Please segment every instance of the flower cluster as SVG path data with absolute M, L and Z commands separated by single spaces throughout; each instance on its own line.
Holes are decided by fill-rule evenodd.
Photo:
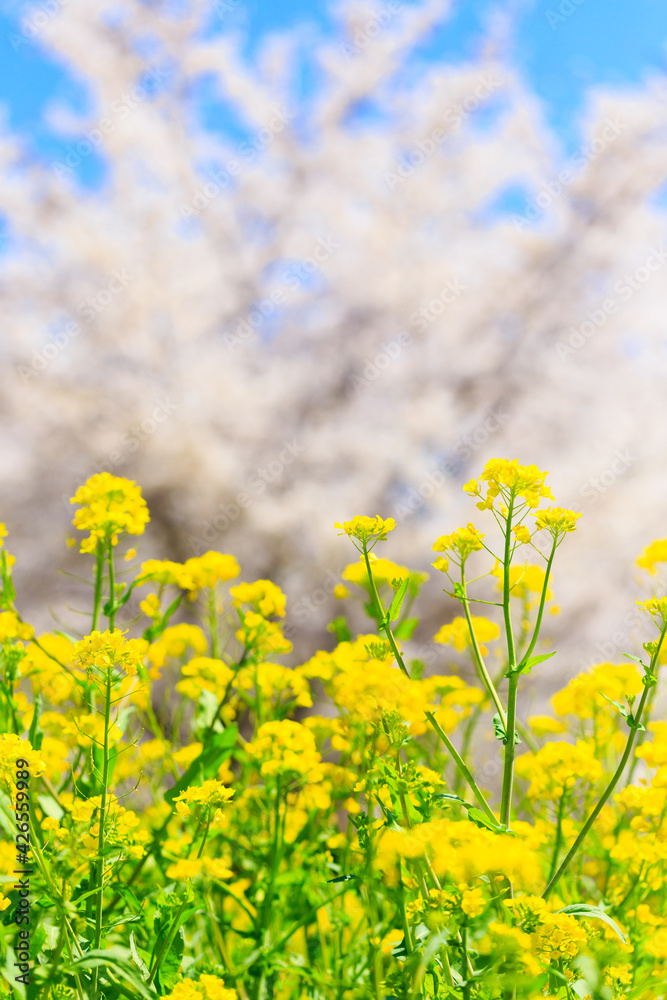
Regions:
M 76 512 L 72 523 L 77 529 L 90 532 L 87 538 L 82 541 L 80 547 L 81 552 L 95 553 L 100 543 L 107 540 L 115 546 L 123 534 L 141 535 L 150 519 L 146 503 L 141 494 L 141 488 L 133 481 L 102 472 L 91 476 L 85 484 L 78 489 L 70 502 L 82 505 Z

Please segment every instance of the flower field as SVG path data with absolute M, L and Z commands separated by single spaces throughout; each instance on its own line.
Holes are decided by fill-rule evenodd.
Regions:
M 245 580 L 235 556 L 212 551 L 181 563 L 140 557 L 132 546 L 150 520 L 139 485 L 104 472 L 92 476 L 71 498 L 89 604 L 77 626 L 37 636 L 23 615 L 0 525 L 0 875 L 0 997 L 47 1000 L 415 1000 L 419 998 L 651 1000 L 667 997 L 667 723 L 658 717 L 667 596 L 648 587 L 667 558 L 667 540 L 657 540 L 637 559 L 648 589 L 638 608 L 647 630 L 644 646 L 568 679 L 551 700 L 551 714 L 526 715 L 521 695 L 526 674 L 566 675 L 541 631 L 553 612 L 553 567 L 561 544 L 576 544 L 577 513 L 558 507 L 539 468 L 494 459 L 465 488 L 479 519 L 434 540 L 434 581 L 460 609 L 433 637 L 454 653 L 448 673 L 429 675 L 409 650 L 419 620 L 419 593 L 429 576 L 390 561 L 393 520 L 361 515 L 334 526 L 352 560 L 335 592 L 342 608 L 313 657 L 297 667 L 284 662 L 293 648 L 284 633 L 286 597 L 272 580 Z M 128 629 L 117 628 L 117 620 L 138 597 L 140 613 Z M 362 608 L 368 621 L 361 635 L 349 625 Z M 459 652 L 469 657 L 470 667 L 462 678 Z

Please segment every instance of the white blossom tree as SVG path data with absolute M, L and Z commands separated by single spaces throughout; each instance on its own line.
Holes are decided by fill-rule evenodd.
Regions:
M 314 39 L 297 33 L 267 40 L 254 63 L 242 57 L 242 40 L 220 30 L 220 4 L 96 0 L 95 4 L 45 4 L 27 13 L 12 42 L 19 49 L 31 39 L 68 67 L 90 95 L 85 115 L 53 105 L 49 124 L 67 138 L 67 152 L 55 163 L 37 162 L 5 125 L 0 146 L 0 211 L 10 220 L 0 270 L 3 321 L 0 509 L 20 561 L 18 579 L 37 624 L 48 625 L 47 605 L 63 614 L 63 583 L 46 566 L 77 567 L 62 545 L 72 515 L 67 500 L 86 477 L 102 469 L 140 481 L 153 514 L 152 539 L 139 553 L 184 558 L 212 547 L 237 554 L 248 578 L 271 575 L 286 589 L 304 650 L 334 611 L 333 582 L 351 555 L 332 523 L 360 512 L 395 516 L 399 524 L 384 552 L 417 568 L 428 567 L 434 537 L 479 515 L 460 487 L 496 455 L 549 468 L 557 503 L 583 511 L 579 529 L 563 547 L 554 585 L 564 613 L 552 623 L 564 663 L 620 658 L 630 643 L 635 557 L 652 538 L 666 536 L 664 438 L 667 357 L 663 318 L 667 283 L 664 206 L 658 195 L 667 172 L 666 81 L 656 77 L 635 91 L 591 93 L 577 155 L 567 158 L 546 126 L 539 103 L 504 55 L 504 24 L 496 23 L 474 60 L 438 63 L 421 59 L 417 46 L 449 12 L 448 2 L 340 5 L 336 35 Z M 440 580 L 431 580 L 424 599 L 428 616 L 418 642 L 425 643 L 449 613 Z M 201 103 L 203 88 L 245 136 L 207 126 Z M 78 171 L 100 161 L 100 183 L 82 186 Z M 308 61 L 306 93 L 297 68 Z

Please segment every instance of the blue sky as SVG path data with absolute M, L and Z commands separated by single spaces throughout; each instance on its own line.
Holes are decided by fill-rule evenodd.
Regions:
M 546 118 L 562 141 L 564 152 L 570 152 L 578 144 L 577 120 L 586 103 L 587 91 L 597 85 L 624 86 L 641 83 L 649 74 L 665 68 L 667 25 L 665 0 L 517 0 L 498 4 L 487 0 L 457 0 L 454 17 L 435 31 L 419 55 L 422 59 L 464 59 L 475 51 L 491 11 L 517 9 L 518 27 L 512 43 L 512 59 L 544 105 Z M 36 155 L 51 161 L 67 144 L 50 132 L 44 120 L 44 111 L 53 100 L 79 108 L 85 106 L 85 90 L 69 68 L 54 61 L 48 53 L 19 34 L 20 0 L 5 0 L 0 5 L 0 102 L 5 109 L 12 129 L 25 137 Z M 218 0 L 218 14 L 212 19 L 216 27 L 244 32 L 249 58 L 267 33 L 301 27 L 304 39 L 331 31 L 331 3 L 320 0 Z M 85 169 L 96 170 L 90 158 Z

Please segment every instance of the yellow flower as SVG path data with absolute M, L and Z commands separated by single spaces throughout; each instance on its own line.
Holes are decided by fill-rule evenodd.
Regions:
M 251 583 L 242 583 L 230 588 L 230 595 L 234 598 L 237 608 L 242 604 L 251 604 L 258 613 L 267 618 L 273 616 L 284 617 L 285 611 L 286 597 L 279 587 L 268 580 L 261 579 Z
M 236 635 L 237 640 L 258 654 L 270 653 L 277 654 L 286 653 L 292 651 L 292 643 L 284 637 L 279 624 L 267 621 L 261 614 L 250 612 L 244 615 L 241 628 L 237 630 Z
M 21 622 L 16 613 L 12 611 L 4 611 L 0 613 L 0 643 L 13 640 L 31 640 L 34 636 L 34 631 L 33 627 L 26 623 Z
M 602 695 L 614 701 L 622 700 L 626 695 L 638 695 L 643 689 L 640 675 L 633 663 L 614 664 L 609 662 L 604 662 L 574 677 L 567 686 L 552 697 L 551 702 L 557 715 L 575 715 L 582 719 L 591 719 L 599 715 L 616 716 L 616 710 Z
M 194 658 L 181 668 L 184 679 L 176 684 L 176 690 L 187 697 L 197 701 L 201 695 L 202 689 L 214 693 L 219 701 L 225 693 L 234 676 L 234 672 L 220 659 L 199 656 Z
M 147 595 L 145 599 L 140 604 L 140 609 L 149 617 L 155 621 L 156 620 L 161 617 L 160 605 L 160 601 L 157 595 L 153 593 Z
M 517 758 L 515 767 L 517 775 L 530 780 L 530 785 L 527 793 L 529 798 L 559 800 L 565 791 L 572 789 L 579 783 L 595 786 L 605 774 L 602 765 L 595 755 L 595 748 L 585 741 L 579 741 L 574 745 L 563 740 L 546 743 L 537 753 L 525 753 Z
M 522 543 L 530 543 L 530 533 L 528 528 L 524 525 L 519 525 L 514 528 L 514 533 L 518 541 Z
M 540 566 L 532 564 L 510 566 L 509 583 L 511 597 L 512 596 L 527 600 L 530 594 L 541 595 L 544 586 L 545 572 Z M 498 586 L 502 591 L 504 584 L 504 568 L 497 561 L 490 574 L 498 578 Z M 547 587 L 546 600 L 551 600 L 553 596 L 552 591 Z
M 461 900 L 461 909 L 468 917 L 473 918 L 481 914 L 486 906 L 486 901 L 482 889 L 478 887 L 471 888 L 463 887 L 459 887 L 463 889 Z
M 348 597 L 350 592 L 347 587 L 342 584 L 336 584 L 333 591 L 335 599 L 344 599 Z
M 663 624 L 667 623 L 667 596 L 659 597 L 653 596 L 645 601 L 637 601 L 637 605 L 643 609 L 649 611 L 654 620 Z
M 150 518 L 147 506 L 141 495 L 141 488 L 133 481 L 102 472 L 92 476 L 76 492 L 69 502 L 81 505 L 72 522 L 77 529 L 91 532 L 81 543 L 80 552 L 96 552 L 99 542 L 109 538 L 112 545 L 116 545 L 120 536 L 125 533 L 141 535 Z
M 434 637 L 434 641 L 443 644 L 453 643 L 455 649 L 461 651 L 471 644 L 470 631 L 465 617 L 455 617 L 451 623 L 442 626 Z M 479 644 L 497 639 L 500 634 L 499 626 L 485 617 L 471 615 L 471 621 L 475 635 Z M 482 654 L 486 655 L 486 647 L 480 645 Z
M 147 657 L 152 666 L 150 676 L 154 679 L 159 679 L 160 671 L 168 658 L 178 659 L 184 655 L 189 648 L 200 654 L 205 653 L 208 647 L 208 642 L 202 630 L 199 626 L 182 623 L 165 629 L 161 636 L 148 647 Z
M 541 736 L 549 734 L 555 734 L 565 732 L 567 727 L 561 722 L 547 715 L 534 715 L 528 717 L 527 722 L 537 736 Z
M 213 551 L 209 551 L 201 556 L 188 559 L 184 565 L 185 570 L 189 575 L 192 581 L 192 590 L 195 592 L 206 587 L 214 587 L 217 582 L 225 582 L 238 576 L 240 572 L 240 567 L 234 556 Z
M 431 565 L 435 568 L 441 572 L 446 573 L 449 567 L 449 559 L 445 556 L 438 556 L 435 560 Z
M 334 527 L 343 529 L 338 534 L 346 534 L 351 538 L 355 538 L 364 545 L 372 538 L 379 540 L 385 540 L 388 533 L 395 528 L 395 520 L 391 518 L 384 519 L 379 516 L 367 516 L 357 515 L 352 520 L 341 523 L 337 521 Z
M 261 762 L 260 773 L 264 776 L 291 774 L 302 775 L 312 782 L 322 780 L 323 774 L 320 755 L 316 748 L 315 740 L 312 732 L 300 723 L 289 720 L 267 722 L 260 726 L 254 739 L 245 746 L 245 751 L 252 757 Z
M 137 579 L 139 585 L 150 581 L 164 585 L 174 585 L 186 590 L 194 589 L 194 585 L 191 575 L 187 572 L 183 564 L 167 560 L 152 559 L 142 563 L 141 571 Z
M 15 734 L 2 733 L 0 737 L 0 779 L 5 783 L 11 783 L 13 786 L 16 781 L 17 759 L 27 760 L 28 768 L 23 768 L 29 771 L 31 780 L 38 777 L 45 771 L 45 765 L 41 757 L 41 753 L 33 748 L 29 741 L 22 738 Z
M 537 531 L 546 529 L 556 538 L 568 532 L 574 531 L 577 527 L 576 522 L 582 515 L 566 509 L 558 507 L 554 507 L 546 510 L 539 511 L 535 516 L 535 526 Z
M 235 687 L 240 690 L 248 691 L 255 688 L 265 702 L 271 701 L 275 696 L 279 702 L 282 695 L 287 693 L 286 701 L 295 700 L 297 705 L 304 707 L 312 707 L 312 698 L 307 680 L 298 669 L 294 669 L 278 664 L 265 662 L 255 666 L 243 668 L 236 673 Z
M 96 630 L 75 644 L 73 660 L 76 664 L 90 673 L 95 669 L 103 673 L 115 667 L 122 669 L 127 676 L 135 676 L 148 648 L 148 643 L 142 639 L 124 640 L 125 632 L 115 629 L 102 632 Z
M 202 873 L 203 859 L 180 859 L 170 865 L 166 870 L 166 877 L 179 881 L 197 878 Z
M 185 979 L 175 985 L 171 993 L 162 996 L 161 1000 L 238 1000 L 238 995 L 236 990 L 224 987 L 224 981 L 216 976 L 201 974 L 197 982 L 190 979 Z
M 226 786 L 221 782 L 215 779 L 205 781 L 199 786 L 192 786 L 179 794 L 174 800 L 177 813 L 183 817 L 189 816 L 191 806 L 196 805 L 207 807 L 217 807 L 229 801 L 234 796 L 234 790 Z
M 546 914 L 542 922 L 533 935 L 534 945 L 538 955 L 544 962 L 557 962 L 574 958 L 588 941 L 588 936 L 584 925 L 571 915 L 563 913 Z
M 486 500 L 476 505 L 481 509 L 493 507 L 493 500 L 500 494 L 507 504 L 512 496 L 524 499 L 529 507 L 538 507 L 541 498 L 554 499 L 550 489 L 544 485 L 548 473 L 540 471 L 535 465 L 522 466 L 518 464 L 518 459 L 491 459 L 485 466 L 480 479 L 488 483 Z M 481 488 L 478 482 L 473 479 L 463 488 L 468 494 L 481 497 Z
M 443 552 L 450 551 L 457 554 L 463 563 L 472 552 L 483 548 L 482 539 L 486 536 L 478 531 L 470 521 L 466 528 L 460 528 L 451 534 L 440 536 L 432 547 L 433 551 Z
M 660 539 L 653 542 L 643 550 L 642 555 L 638 558 L 636 562 L 639 567 L 645 569 L 654 576 L 657 572 L 655 568 L 656 563 L 667 562 L 667 539 Z

